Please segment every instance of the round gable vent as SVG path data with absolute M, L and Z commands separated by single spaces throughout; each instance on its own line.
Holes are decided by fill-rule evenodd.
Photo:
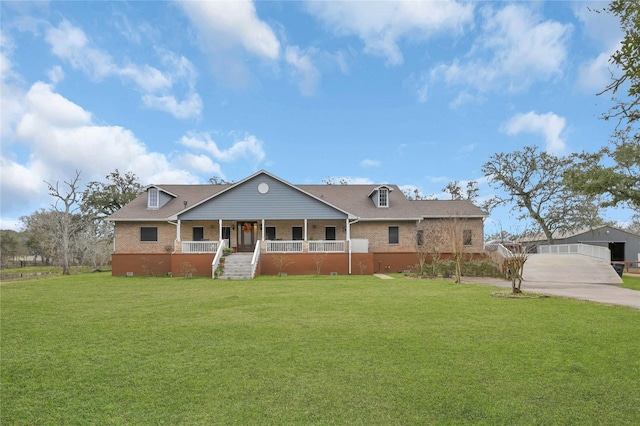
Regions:
M 269 190 L 269 186 L 268 184 L 263 182 L 258 185 L 258 192 L 262 194 L 266 194 Z

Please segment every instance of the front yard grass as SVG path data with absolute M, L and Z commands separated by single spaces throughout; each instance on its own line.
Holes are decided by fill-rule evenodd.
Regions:
M 631 274 L 625 273 L 627 274 L 623 274 L 622 278 L 623 282 L 620 286 L 634 290 L 639 290 L 640 292 L 640 275 L 636 274 Z
M 87 274 L 2 284 L 0 288 L 1 326 L 0 342 L 2 393 L 0 401 L 0 424 L 204 424 L 552 424 L 611 425 L 636 424 L 640 416 L 640 340 L 638 336 L 640 311 L 560 298 L 518 300 L 491 297 L 494 287 L 456 284 L 444 280 L 379 279 L 369 276 L 338 277 L 263 277 L 250 281 L 169 278 L 113 277 L 107 274 Z

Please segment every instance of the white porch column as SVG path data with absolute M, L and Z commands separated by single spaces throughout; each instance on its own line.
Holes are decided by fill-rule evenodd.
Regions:
M 218 241 L 221 241 L 223 236 L 222 231 L 222 226 L 223 222 L 222 219 L 219 219 L 219 236 Z
M 307 241 L 308 237 L 307 239 L 307 219 L 304 219 L 304 235 L 303 240 L 306 241 Z
M 350 241 L 350 224 L 349 219 L 347 216 L 346 223 L 346 240 L 348 247 L 348 272 L 350 276 L 352 273 L 352 249 Z
M 181 241 L 181 221 L 179 218 L 177 221 L 177 241 Z
M 265 219 L 262 219 L 261 222 L 261 240 L 264 241 L 265 241 L 265 235 L 266 231 L 265 226 Z

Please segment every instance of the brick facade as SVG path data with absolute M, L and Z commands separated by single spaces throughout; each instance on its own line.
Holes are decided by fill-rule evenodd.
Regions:
M 174 249 L 174 244 L 176 237 L 176 226 L 166 222 L 119 222 L 115 227 L 115 245 L 116 249 L 115 253 L 129 254 L 138 253 L 152 254 L 171 253 Z M 157 241 L 153 242 L 141 241 L 141 227 L 157 227 Z

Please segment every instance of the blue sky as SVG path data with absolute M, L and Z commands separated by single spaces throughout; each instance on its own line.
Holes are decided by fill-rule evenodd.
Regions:
M 449 181 L 478 180 L 481 201 L 494 195 L 480 169 L 494 152 L 511 152 L 533 143 L 558 156 L 606 145 L 613 126 L 598 117 L 610 107 L 609 96 L 595 96 L 609 82 L 609 58 L 621 39 L 619 24 L 611 15 L 592 11 L 607 5 L 603 2 L 524 1 L 512 2 L 367 2 L 139 2 L 17 2 L 1 1 L 1 228 L 18 228 L 19 217 L 51 204 L 44 181 L 61 182 L 80 170 L 83 185 L 116 169 L 135 172 L 142 183 L 204 183 L 214 175 L 235 182 L 263 168 L 291 183 L 319 184 L 325 179 L 346 179 L 354 183 L 392 183 L 445 199 L 442 189 Z M 496 210 L 485 226 L 486 232 L 524 229 L 506 209 Z M 606 212 L 610 220 L 628 221 L 632 212 L 619 209 Z

